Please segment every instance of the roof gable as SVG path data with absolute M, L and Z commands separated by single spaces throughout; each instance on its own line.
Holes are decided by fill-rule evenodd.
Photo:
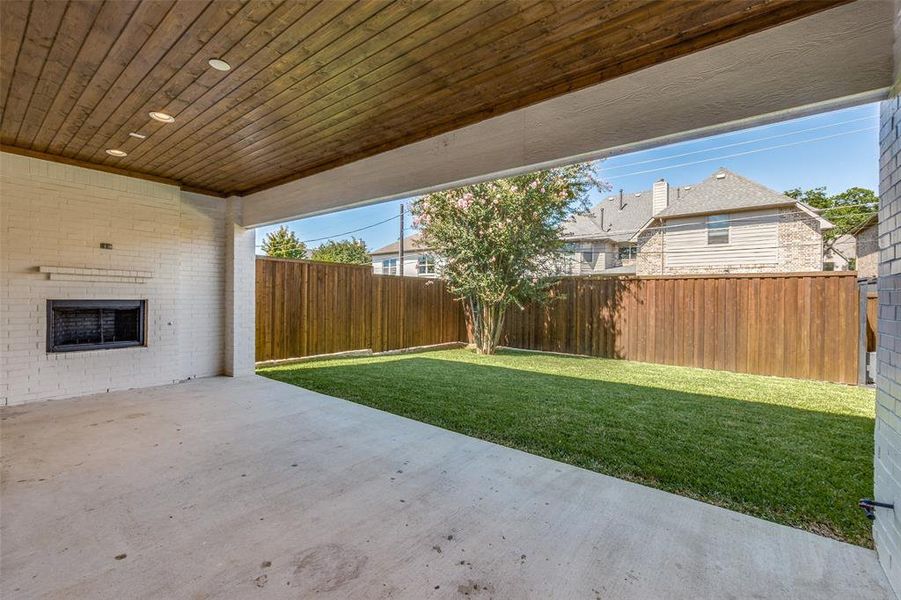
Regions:
M 404 238 L 404 246 L 405 252 L 416 252 L 429 249 L 422 243 L 420 234 L 417 233 Z M 399 251 L 400 245 L 398 241 L 396 241 L 371 252 L 370 255 L 397 254 Z
M 642 192 L 623 194 L 621 205 L 619 195 L 608 196 L 585 213 L 575 215 L 565 223 L 563 237 L 568 240 L 589 239 L 595 240 L 606 239 L 618 242 L 628 241 L 634 232 L 642 226 L 652 215 L 652 190 L 646 190 Z M 670 186 L 670 199 L 675 196 L 675 189 Z
M 675 202 L 671 201 L 669 206 L 655 216 L 662 219 L 692 215 L 755 209 L 760 208 L 792 205 L 797 204 L 795 200 L 758 183 L 736 174 L 726 169 L 722 168 L 684 194 Z

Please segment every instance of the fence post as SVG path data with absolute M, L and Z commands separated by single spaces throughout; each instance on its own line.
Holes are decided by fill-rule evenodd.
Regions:
M 867 371 L 867 303 L 869 284 L 868 280 L 858 280 L 859 302 L 858 352 L 858 385 L 866 386 L 868 382 Z

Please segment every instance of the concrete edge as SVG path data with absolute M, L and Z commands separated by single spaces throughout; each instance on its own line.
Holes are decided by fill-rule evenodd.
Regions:
M 379 352 L 374 352 L 370 349 L 353 350 L 333 353 L 266 361 L 255 362 L 255 368 L 261 368 L 327 360 L 342 358 L 354 358 L 376 356 L 386 356 L 457 348 L 466 347 L 467 343 L 459 342 L 448 342 L 445 343 L 411 347 Z

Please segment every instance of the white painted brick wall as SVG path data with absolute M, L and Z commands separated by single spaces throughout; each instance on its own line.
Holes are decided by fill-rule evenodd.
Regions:
M 179 329 L 180 379 L 224 373 L 225 281 L 225 214 L 226 204 L 224 199 L 182 192 L 179 241 L 179 320 L 182 325 Z
M 876 500 L 895 504 L 896 510 L 877 509 L 873 530 L 878 556 L 896 592 L 901 590 L 901 226 L 901 126 L 901 97 L 897 96 L 882 103 L 880 123 L 880 185 L 879 236 L 880 257 L 878 287 L 879 302 L 878 323 L 877 378 L 874 474 L 875 478 L 874 493 Z
M 901 95 L 901 14 L 901 0 L 895 0 L 894 51 L 895 85 L 892 97 L 880 105 L 880 147 L 879 170 L 880 178 L 878 228 L 879 261 L 878 270 L 878 329 L 874 471 L 874 495 L 876 500 L 895 504 L 896 510 L 877 509 L 873 529 L 876 550 L 880 561 L 896 594 L 901 593 Z
M 255 235 L 253 229 L 246 229 L 241 226 L 243 205 L 240 198 L 234 197 L 228 199 L 226 215 L 226 261 L 225 304 L 226 321 L 225 332 L 225 373 L 232 376 L 253 375 L 255 367 Z
M 19 156 L 0 152 L 0 403 L 16 403 L 167 383 L 191 377 L 219 374 L 223 371 L 225 253 L 225 200 L 184 193 L 172 186 Z M 46 354 L 46 299 L 146 299 L 148 303 L 148 347 L 84 352 Z M 154 275 L 144 283 L 99 281 L 56 281 L 37 271 L 39 265 L 149 271 Z M 101 250 L 100 242 L 111 242 L 113 250 Z

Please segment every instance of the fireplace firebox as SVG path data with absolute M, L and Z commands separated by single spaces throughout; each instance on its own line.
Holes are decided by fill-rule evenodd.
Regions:
M 145 345 L 146 300 L 47 300 L 47 352 L 66 352 L 121 348 Z

